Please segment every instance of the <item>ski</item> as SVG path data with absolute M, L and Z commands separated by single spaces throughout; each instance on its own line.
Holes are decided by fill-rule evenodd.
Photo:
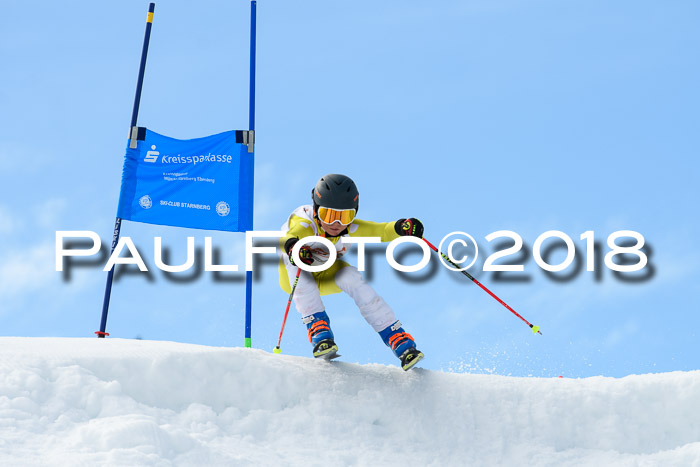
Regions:
M 340 357 L 342 355 L 336 352 L 334 353 L 330 353 L 323 356 L 318 357 L 316 358 L 322 359 L 327 361 L 331 361 Z

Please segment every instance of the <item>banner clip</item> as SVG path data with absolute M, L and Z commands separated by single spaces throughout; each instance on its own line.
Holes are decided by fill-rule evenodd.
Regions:
M 137 142 L 140 140 L 145 140 L 145 136 L 146 128 L 144 127 L 133 126 L 130 130 L 129 139 L 130 139 L 129 148 L 132 149 L 137 149 Z
M 130 135 L 130 141 L 129 148 L 132 149 L 136 149 L 137 147 L 138 126 L 134 126 L 131 128 Z
M 248 146 L 248 152 L 253 154 L 253 150 L 255 141 L 255 130 L 241 130 L 240 133 L 242 139 L 241 143 Z

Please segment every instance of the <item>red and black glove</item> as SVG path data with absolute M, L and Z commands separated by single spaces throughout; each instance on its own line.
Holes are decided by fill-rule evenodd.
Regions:
M 314 261 L 310 247 L 307 245 L 305 245 L 300 248 L 299 253 L 299 258 L 303 263 L 307 265 L 311 265 Z M 289 257 L 290 263 L 293 265 L 295 265 L 292 253 L 293 246 L 300 240 L 297 238 L 291 238 L 286 241 L 284 246 L 285 250 Z
M 422 238 L 424 232 L 424 228 L 422 224 L 418 219 L 414 218 L 409 218 L 407 219 L 400 219 L 396 222 L 394 227 L 397 234 L 404 236 L 412 236 Z

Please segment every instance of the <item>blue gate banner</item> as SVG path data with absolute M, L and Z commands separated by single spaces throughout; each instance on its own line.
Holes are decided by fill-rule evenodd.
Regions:
M 230 131 L 206 137 L 188 140 L 180 140 L 164 136 L 140 127 L 145 136 L 140 135 L 135 149 L 127 147 L 117 216 L 121 219 L 153 224 L 222 231 L 240 232 L 253 229 L 253 182 L 254 158 L 247 145 L 236 142 L 236 131 Z

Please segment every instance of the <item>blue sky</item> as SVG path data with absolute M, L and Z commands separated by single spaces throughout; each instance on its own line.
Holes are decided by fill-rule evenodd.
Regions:
M 518 232 L 527 248 L 524 274 L 471 273 L 530 321 L 541 326 L 543 336 L 535 336 L 513 315 L 464 277 L 443 268 L 403 277 L 391 270 L 378 252 L 372 263 L 371 283 L 393 307 L 426 356 L 424 368 L 539 376 L 589 376 L 697 369 L 699 352 L 698 213 L 700 166 L 698 159 L 699 6 L 694 2 L 485 2 L 259 2 L 255 229 L 276 230 L 295 207 L 308 202 L 310 189 L 323 173 L 344 173 L 354 178 L 361 192 L 361 218 L 383 222 L 414 215 L 424 222 L 428 239 L 436 243 L 447 233 L 462 229 L 476 238 L 486 256 L 496 251 L 484 237 L 498 229 Z M 98 264 L 74 269 L 70 282 L 54 270 L 54 238 L 56 230 L 94 230 L 109 242 L 118 200 L 121 172 L 148 2 L 126 1 L 94 4 L 35 2 L 30 15 L 22 2 L 5 2 L 0 20 L 0 129 L 0 336 L 91 336 L 98 328 L 105 276 Z M 182 140 L 247 127 L 249 2 L 191 2 L 158 1 L 138 124 Z M 114 336 L 239 347 L 243 342 L 243 284 L 237 279 L 217 283 L 209 272 L 183 283 L 154 270 L 152 275 L 126 274 L 115 285 L 107 330 Z M 605 238 L 616 230 L 638 230 L 651 248 L 650 278 L 634 283 L 618 279 L 603 265 L 599 273 L 565 270 L 570 280 L 553 281 L 533 262 L 531 250 L 537 236 L 552 229 L 566 232 L 578 247 L 577 257 L 585 263 L 583 232 L 593 229 L 606 254 Z M 396 361 L 345 295 L 325 299 L 342 354 L 347 361 L 392 363 Z M 242 264 L 243 235 L 125 223 L 121 234 L 132 238 L 149 265 L 153 265 L 153 235 L 161 235 L 176 261 L 184 261 L 185 237 L 195 236 L 198 247 L 211 235 L 227 262 Z M 276 342 L 287 297 L 278 287 L 276 266 L 270 262 L 261 266 L 254 288 L 253 346 L 271 350 Z M 292 310 L 282 345 L 285 354 L 311 355 L 303 327 Z

